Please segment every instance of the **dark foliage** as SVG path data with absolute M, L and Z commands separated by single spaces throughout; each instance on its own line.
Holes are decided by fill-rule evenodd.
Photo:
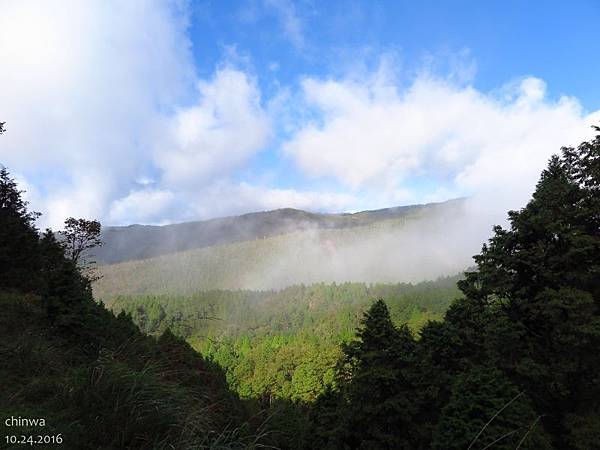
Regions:
M 40 281 L 39 274 L 38 236 L 35 221 L 40 214 L 26 210 L 28 203 L 24 201 L 15 181 L 10 176 L 6 168 L 0 165 L 0 289 L 18 289 L 31 292 L 37 290 Z

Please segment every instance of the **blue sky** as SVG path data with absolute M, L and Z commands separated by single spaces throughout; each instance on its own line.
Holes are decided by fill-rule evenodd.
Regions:
M 226 48 L 233 46 L 259 76 L 261 87 L 266 93 L 277 83 L 288 84 L 297 82 L 303 75 L 329 76 L 352 64 L 376 64 L 377 56 L 383 52 L 394 52 L 408 72 L 418 69 L 431 57 L 438 57 L 439 70 L 444 70 L 457 54 L 466 53 L 466 59 L 475 66 L 474 86 L 483 90 L 493 89 L 514 77 L 532 75 L 542 78 L 548 83 L 550 96 L 573 95 L 589 110 L 600 108 L 600 91 L 597 87 L 597 75 L 600 71 L 600 35 L 598 28 L 600 4 L 595 0 L 563 1 L 404 1 L 330 1 L 266 2 L 255 1 L 196 1 L 191 4 L 190 33 L 195 61 L 200 74 L 208 75 L 222 59 Z M 274 4 L 287 5 L 297 25 L 290 30 L 283 13 Z M 361 61 L 351 61 L 355 55 L 360 57 Z M 278 70 L 269 70 L 275 64 Z
M 43 225 L 57 226 L 69 215 L 96 217 L 110 224 L 175 222 L 288 206 L 319 211 L 348 211 L 441 200 L 465 195 L 479 197 L 499 208 L 518 207 L 527 199 L 547 158 L 565 144 L 573 145 L 590 136 L 590 124 L 600 122 L 600 90 L 596 79 L 600 69 L 600 3 L 593 1 L 416 1 L 307 1 L 271 0 L 205 1 L 115 0 L 80 2 L 63 0 L 50 7 L 48 2 L 7 0 L 0 22 L 0 111 L 9 131 L 0 140 L 0 159 L 22 183 L 33 206 L 44 213 Z

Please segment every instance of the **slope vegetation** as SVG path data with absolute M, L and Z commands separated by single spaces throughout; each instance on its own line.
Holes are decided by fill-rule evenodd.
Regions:
M 218 291 L 200 292 L 187 296 L 178 295 L 118 297 L 109 304 L 114 310 L 127 312 L 142 331 L 152 335 L 159 335 L 168 329 L 185 338 L 204 355 L 209 357 L 225 369 L 229 384 L 244 398 L 262 398 L 266 396 L 286 400 L 307 402 L 314 401 L 331 380 L 332 370 L 340 355 L 339 344 L 350 340 L 362 314 L 374 298 L 386 298 L 390 305 L 392 317 L 397 324 L 406 323 L 414 330 L 418 330 L 430 320 L 440 320 L 453 299 L 460 294 L 456 286 L 459 276 L 415 284 L 397 284 L 369 285 L 354 283 L 289 287 L 280 291 Z
M 198 291 L 216 289 L 243 289 L 260 290 L 279 289 L 296 284 L 310 284 L 320 282 L 413 282 L 456 274 L 467 267 L 478 246 L 465 244 L 464 210 L 461 202 L 453 202 L 426 208 L 415 209 L 401 218 L 379 220 L 366 225 L 335 229 L 312 228 L 279 235 L 179 252 L 151 258 L 100 266 L 101 278 L 94 286 L 95 296 L 107 300 L 117 295 L 162 294 L 190 294 Z
M 446 203 L 396 207 L 350 214 L 319 214 L 288 208 L 264 212 L 258 212 L 237 216 L 162 226 L 134 225 L 123 227 L 108 227 L 104 229 L 102 237 L 106 245 L 96 251 L 97 260 L 102 263 L 111 263 L 139 259 L 188 250 L 275 236 L 292 232 L 313 229 L 342 229 L 367 225 L 383 220 L 402 218 L 416 213 L 443 208 L 452 204 L 460 204 L 462 200 L 454 200 Z

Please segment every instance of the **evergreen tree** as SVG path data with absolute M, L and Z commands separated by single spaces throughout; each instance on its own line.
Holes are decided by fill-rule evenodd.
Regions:
M 537 186 L 531 201 L 522 210 L 509 212 L 510 229 L 494 228 L 494 235 L 475 258 L 479 270 L 466 274 L 466 279 L 459 284 L 468 301 L 484 305 L 492 315 L 484 336 L 489 356 L 519 387 L 528 392 L 543 420 L 543 424 L 553 435 L 556 447 L 569 448 L 567 417 L 598 410 L 600 395 L 600 358 L 597 351 L 600 345 L 600 171 L 600 135 L 591 142 L 584 142 L 577 148 L 563 148 L 561 156 L 552 157 Z
M 450 400 L 452 386 L 456 378 L 471 369 L 474 364 L 483 364 L 488 361 L 489 355 L 486 347 L 485 333 L 491 319 L 489 313 L 482 304 L 457 298 L 452 304 L 446 314 L 443 322 L 432 321 L 426 324 L 421 331 L 421 337 L 417 343 L 416 356 L 414 366 L 415 377 L 414 388 L 415 406 L 417 410 L 413 420 L 420 425 L 414 428 L 420 433 L 419 448 L 429 449 L 431 436 L 440 419 L 442 409 Z
M 40 254 L 42 262 L 42 271 L 44 283 L 42 297 L 47 309 L 48 316 L 54 321 L 64 325 L 68 323 L 73 324 L 83 318 L 77 318 L 80 303 L 93 302 L 89 282 L 82 277 L 75 263 L 65 256 L 63 247 L 56 239 L 52 230 L 47 229 L 40 239 Z
M 308 448 L 317 448 L 325 450 L 336 450 L 344 448 L 343 441 L 344 437 L 348 435 L 348 430 L 345 428 L 346 424 L 344 420 L 345 416 L 346 406 L 338 392 L 334 390 L 330 385 L 317 399 L 310 410 L 309 420 L 312 428 L 310 433 L 311 437 Z
M 447 405 L 443 408 L 440 423 L 435 431 L 431 448 L 435 450 L 456 450 L 493 448 L 500 450 L 514 450 L 515 448 L 543 450 L 552 448 L 539 423 L 541 418 L 535 411 L 525 393 L 518 390 L 501 372 L 494 368 L 476 367 L 458 376 L 453 385 L 451 396 Z
M 250 448 L 261 445 L 262 436 L 256 436 L 250 427 L 241 423 L 245 413 L 237 398 L 227 390 L 223 373 L 170 333 L 166 333 L 158 340 L 142 335 L 126 314 L 115 316 L 93 300 L 89 279 L 83 276 L 75 258 L 65 255 L 65 248 L 50 229 L 39 237 L 34 225 L 37 214 L 28 212 L 27 205 L 6 169 L 0 169 L 0 324 L 0 356 L 0 382 L 4 392 L 0 396 L 0 411 L 5 415 L 43 417 L 57 445 L 80 449 L 217 448 Z M 31 434 L 31 428 L 15 427 L 14 434 Z M 40 297 L 46 308 L 40 308 Z
M 39 213 L 30 212 L 26 209 L 28 204 L 22 197 L 23 191 L 19 190 L 14 179 L 10 177 L 8 170 L 4 167 L 0 167 L 0 289 L 18 289 L 26 291 L 36 291 L 39 283 L 38 273 L 39 265 L 37 254 L 38 234 L 34 221 L 39 217 Z
M 356 340 L 345 346 L 344 370 L 341 374 L 347 384 L 341 388 L 347 402 L 346 411 L 348 434 L 344 442 L 352 448 L 411 449 L 413 407 L 410 397 L 412 388 L 408 373 L 411 362 L 414 356 L 415 344 L 411 331 L 404 325 L 398 329 L 392 323 L 387 306 L 383 300 L 378 300 L 370 307 L 362 321 L 362 328 L 358 331 Z

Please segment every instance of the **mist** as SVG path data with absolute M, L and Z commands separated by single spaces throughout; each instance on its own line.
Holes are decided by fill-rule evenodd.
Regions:
M 240 289 L 263 290 L 280 289 L 297 284 L 358 282 L 375 283 L 417 282 L 458 274 L 473 265 L 472 256 L 479 252 L 482 245 L 491 235 L 493 224 L 504 224 L 505 213 L 481 207 L 487 203 L 475 198 L 424 206 L 400 217 L 374 221 L 356 226 L 337 228 L 318 226 L 315 221 L 283 219 L 279 225 L 277 234 L 183 251 L 142 259 L 100 266 L 103 278 L 95 284 L 95 294 L 101 298 L 130 294 L 192 293 L 198 291 L 216 289 Z M 170 229 L 161 245 L 177 245 L 181 238 L 175 227 Z M 243 230 L 243 224 L 228 228 L 228 233 L 252 235 L 251 230 Z
M 282 288 L 291 284 L 326 282 L 357 282 L 378 283 L 417 282 L 455 274 L 464 270 L 473 264 L 472 256 L 480 251 L 482 243 L 490 236 L 492 224 L 499 222 L 491 215 L 483 215 L 476 208 L 476 204 L 469 200 L 404 219 L 392 219 L 376 223 L 370 226 L 340 230 L 323 230 L 313 229 L 294 233 L 290 243 L 271 256 L 257 261 L 257 265 L 242 278 L 239 287 L 253 289 Z

